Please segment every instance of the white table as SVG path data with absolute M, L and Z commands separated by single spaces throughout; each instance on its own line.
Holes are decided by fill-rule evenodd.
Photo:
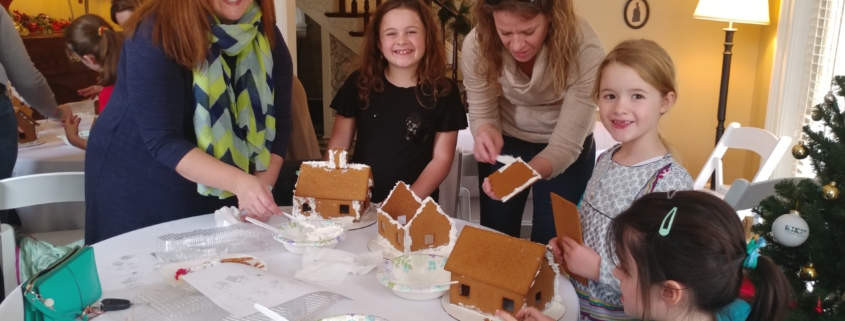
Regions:
M 324 285 L 328 288 L 333 288 L 355 296 L 353 300 L 342 300 L 320 315 L 324 317 L 347 313 L 362 313 L 375 315 L 391 320 L 413 321 L 448 320 L 452 319 L 443 309 L 439 299 L 424 301 L 411 301 L 400 298 L 377 281 L 374 270 L 368 274 L 360 276 L 349 276 L 341 285 Z M 215 227 L 212 214 L 165 223 L 128 233 L 103 241 L 94 245 L 103 291 L 103 298 L 115 297 L 131 299 L 135 296 L 125 290 L 121 290 L 121 284 L 110 280 L 103 279 L 105 269 L 108 269 L 109 258 L 127 254 L 148 254 L 155 251 L 155 238 L 166 233 L 190 231 L 195 229 Z M 301 267 L 301 256 L 286 251 L 283 246 L 267 236 L 267 241 L 272 243 L 269 251 L 249 253 L 268 262 L 269 271 L 275 275 L 292 276 L 295 270 Z M 366 228 L 349 232 L 348 238 L 339 243 L 336 249 L 357 253 L 367 253 L 367 242 L 377 235 L 376 224 Z M 577 296 L 569 280 L 560 276 L 558 289 L 566 307 L 566 315 L 560 320 L 575 321 L 579 312 Z M 0 313 L 5 321 L 22 320 L 22 312 L 23 306 L 21 292 L 18 288 L 0 306 Z M 98 317 L 96 321 L 125 320 L 131 316 L 131 310 L 110 312 Z M 273 217 L 270 224 L 279 224 L 287 220 L 280 217 Z M 462 229 L 466 224 L 475 225 L 462 221 L 457 221 L 458 228 Z M 151 274 L 146 277 L 159 278 L 157 274 Z
M 59 121 L 47 120 L 42 120 L 38 133 L 39 139 L 47 142 L 40 145 L 18 148 L 18 157 L 11 177 L 39 174 L 61 172 L 84 172 L 85 151 L 76 147 L 66 144 L 58 135 L 65 135 L 64 129 Z M 22 222 L 22 233 L 32 233 L 79 229 L 84 229 L 85 202 L 74 202 L 72 203 L 49 204 L 27 207 L 16 210 Z M 83 115 L 79 130 L 90 130 L 93 115 Z

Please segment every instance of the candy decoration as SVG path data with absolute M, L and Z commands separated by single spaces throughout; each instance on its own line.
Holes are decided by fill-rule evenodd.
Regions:
M 175 274 L 175 279 L 178 280 L 181 275 L 184 275 L 188 274 L 188 270 L 184 268 L 181 268 L 177 270 Z

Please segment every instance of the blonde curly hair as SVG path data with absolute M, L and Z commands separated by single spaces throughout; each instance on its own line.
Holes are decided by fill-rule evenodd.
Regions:
M 567 85 L 567 75 L 570 73 L 579 74 L 577 61 L 581 39 L 580 25 L 573 6 L 572 0 L 476 0 L 473 10 L 473 14 L 476 25 L 476 36 L 478 43 L 478 56 L 487 58 L 479 60 L 475 66 L 476 72 L 486 77 L 487 83 L 492 84 L 501 94 L 501 86 L 498 81 L 502 74 L 503 60 L 501 52 L 505 49 L 496 29 L 493 13 L 497 11 L 507 11 L 518 15 L 529 20 L 539 14 L 544 14 L 549 18 L 550 23 L 544 44 L 547 48 L 547 64 L 553 72 L 555 91 L 562 93 Z

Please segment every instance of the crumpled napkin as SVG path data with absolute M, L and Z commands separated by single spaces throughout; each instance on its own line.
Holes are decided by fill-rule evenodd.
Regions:
M 313 247 L 309 247 L 304 252 L 302 258 L 302 267 L 296 271 L 294 277 L 302 280 L 323 283 L 341 283 L 346 278 L 348 274 L 361 275 L 369 273 L 372 269 L 383 263 L 383 255 L 381 251 L 376 251 L 358 255 L 345 251 L 330 249 Z
M 223 207 L 214 212 L 214 216 L 216 223 L 216 227 L 226 227 L 232 225 L 243 223 L 239 218 L 240 214 L 240 210 L 236 207 L 232 206 L 230 207 Z

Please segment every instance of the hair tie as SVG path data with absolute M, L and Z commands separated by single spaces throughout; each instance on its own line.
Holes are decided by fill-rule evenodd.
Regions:
M 760 256 L 759 249 L 766 246 L 766 240 L 762 237 L 758 237 L 756 241 L 752 239 L 752 240 L 748 242 L 746 251 L 747 255 L 743 263 L 743 267 L 750 269 L 756 268 L 758 257 Z
M 111 29 L 105 26 L 100 26 L 102 27 L 99 27 L 98 31 L 98 35 L 101 36 L 103 35 L 104 31 L 104 30 Z

